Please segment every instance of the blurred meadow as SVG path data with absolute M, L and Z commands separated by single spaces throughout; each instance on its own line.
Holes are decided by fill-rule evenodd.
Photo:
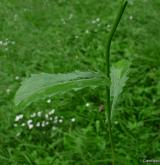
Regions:
M 104 103 L 105 97 L 105 91 L 99 87 L 94 90 L 87 88 L 77 92 L 70 92 L 64 95 L 49 98 L 39 101 L 22 111 L 17 111 L 13 102 L 16 91 L 19 87 L 22 80 L 34 73 L 46 72 L 47 73 L 65 73 L 77 70 L 96 70 L 104 71 L 105 67 L 105 52 L 106 41 L 121 1 L 117 0 L 112 1 L 106 0 L 25 0 L 1 0 L 0 3 L 0 165 L 111 165 L 111 152 L 104 112 L 100 112 L 99 109 Z M 116 115 L 114 120 L 113 133 L 113 137 L 115 145 L 116 159 L 117 165 L 138 165 L 143 164 L 143 161 L 148 159 L 160 160 L 160 18 L 160 0 L 130 0 L 114 37 L 111 48 L 111 60 L 112 64 L 122 59 L 132 61 L 129 78 L 116 108 Z M 32 121 L 34 125 L 29 125 Z

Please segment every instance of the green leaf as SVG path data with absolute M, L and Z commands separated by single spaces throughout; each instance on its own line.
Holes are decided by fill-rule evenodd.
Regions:
M 119 97 L 123 90 L 124 85 L 125 86 L 127 79 L 128 81 L 128 76 L 130 64 L 131 63 L 125 60 L 122 60 L 120 61 L 114 65 L 111 69 L 111 89 L 112 105 L 112 116 L 113 116 L 115 108 L 116 105 Z
M 60 73 L 58 74 L 50 74 L 46 73 L 36 74 L 31 75 L 31 77 L 23 81 L 21 86 L 18 90 L 15 97 L 15 105 L 22 109 L 34 102 L 40 99 L 45 99 L 46 97 L 50 97 L 59 94 L 63 94 L 71 90 L 79 90 L 86 87 L 95 87 L 103 84 L 106 83 L 104 78 L 100 73 L 90 72 L 83 72 L 78 71 L 74 72 L 65 74 Z

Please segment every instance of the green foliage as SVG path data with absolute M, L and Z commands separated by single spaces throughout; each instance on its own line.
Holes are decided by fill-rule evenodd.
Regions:
M 33 102 L 39 99 L 44 99 L 44 98 L 53 96 L 59 94 L 63 94 L 71 90 L 75 90 L 76 91 L 86 87 L 95 87 L 100 85 L 104 85 L 105 81 L 105 80 L 102 75 L 99 74 L 101 73 L 89 72 L 83 72 L 78 71 L 74 72 L 65 74 L 60 73 L 58 74 L 50 74 L 44 73 L 32 75 L 31 77 L 23 81 L 21 86 L 17 92 L 15 98 L 15 104 L 22 108 L 24 108 L 29 105 Z
M 20 114 L 13 110 L 15 107 L 12 100 L 18 87 L 23 79 L 34 73 L 46 72 L 47 73 L 62 73 L 71 72 L 75 70 L 104 70 L 104 45 L 118 6 L 121 0 L 112 1 L 108 0 L 68 0 L 49 0 L 41 1 L 25 0 L 21 1 L 17 0 L 10 1 L 6 0 L 0 0 L 0 31 L 1 41 L 15 41 L 16 44 L 0 45 L 0 153 L 0 165 L 97 165 L 103 165 L 110 164 L 111 153 L 105 125 L 104 121 L 105 117 L 104 112 L 99 112 L 99 107 L 104 104 L 105 96 L 102 88 L 97 88 L 94 90 L 87 88 L 77 92 L 77 94 L 71 93 L 59 97 L 55 96 L 50 104 L 43 100 L 31 106 L 28 111 L 20 111 L 29 119 L 32 112 L 45 111 L 55 108 L 58 116 L 64 115 L 64 124 L 57 128 L 57 132 L 51 131 L 46 128 L 39 128 L 35 127 L 29 130 L 26 125 L 26 129 L 20 125 L 18 128 L 13 126 L 15 116 Z M 160 14 L 159 10 L 160 0 L 149 1 L 151 0 L 130 0 L 125 14 L 121 22 L 115 37 L 113 39 L 111 51 L 112 55 L 111 59 L 113 64 L 121 59 L 132 59 L 132 66 L 130 69 L 130 77 L 124 92 L 118 102 L 120 106 L 116 106 L 117 112 L 113 122 L 113 136 L 115 144 L 117 163 L 119 165 L 142 165 L 144 159 L 159 159 L 160 152 L 159 119 L 160 113 L 159 109 L 160 105 L 160 85 L 158 85 L 160 74 L 160 60 L 159 56 L 160 48 L 159 40 L 160 36 Z M 76 118 L 76 122 L 72 125 L 65 124 L 65 121 L 69 121 L 72 117 Z M 23 132 L 20 136 L 16 136 L 16 131 L 18 134 L 20 128 Z M 85 107 L 86 103 L 90 103 L 90 107 Z M 100 20 L 94 23 L 98 17 Z M 20 79 L 15 79 L 17 75 Z M 71 19 L 68 18 L 72 15 Z

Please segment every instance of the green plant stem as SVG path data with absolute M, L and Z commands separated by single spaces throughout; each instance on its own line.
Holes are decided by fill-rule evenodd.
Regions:
M 122 16 L 127 4 L 127 0 L 124 0 L 119 10 L 116 18 L 114 22 L 113 26 L 109 35 L 106 47 L 106 74 L 109 80 L 111 79 L 110 76 L 110 52 L 111 42 L 114 34 L 117 28 Z M 111 116 L 111 106 L 110 91 L 110 87 L 107 86 L 106 89 L 106 99 L 107 103 L 106 106 L 106 110 L 108 113 L 107 118 L 108 116 L 108 121 L 109 137 L 111 146 L 112 154 L 112 165 L 116 164 L 115 163 L 115 156 L 113 142 L 112 133 Z

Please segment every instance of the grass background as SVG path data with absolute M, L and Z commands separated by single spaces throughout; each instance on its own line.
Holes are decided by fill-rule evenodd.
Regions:
M 121 0 L 110 1 L 108 0 L 88 0 L 84 1 L 80 0 L 25 0 L 21 1 L 15 0 L 10 1 L 6 0 L 0 0 L 0 39 L 4 44 L 0 44 L 0 164 L 5 165 L 109 165 L 111 161 L 111 154 L 107 128 L 104 123 L 104 113 L 98 111 L 100 105 L 103 104 L 105 98 L 103 89 L 99 88 L 94 91 L 90 89 L 85 89 L 77 93 L 70 93 L 64 96 L 51 97 L 52 101 L 49 105 L 46 100 L 36 103 L 24 111 L 20 112 L 16 112 L 13 102 L 14 95 L 24 77 L 29 77 L 31 73 L 36 73 L 45 72 L 50 73 L 67 72 L 77 70 L 104 70 L 105 64 L 104 56 L 106 40 Z M 119 165 L 127 165 L 131 164 L 136 165 L 143 164 L 143 159 L 160 159 L 160 110 L 159 112 L 160 104 L 160 46 L 159 42 L 160 34 L 160 11 L 159 13 L 160 0 L 151 1 L 147 0 L 130 0 L 127 8 L 112 42 L 111 57 L 112 63 L 124 58 L 132 61 L 130 77 L 117 107 L 117 113 L 113 130 L 117 163 Z M 15 116 L 21 112 L 28 118 L 31 113 L 39 111 L 47 112 L 51 108 L 56 108 L 56 114 L 64 116 L 64 123 L 58 126 L 58 130 L 54 131 L 49 128 L 28 130 L 27 128 L 13 127 Z M 72 117 L 76 118 L 76 122 L 71 124 L 69 121 Z M 17 81 L 16 75 L 20 78 Z M 86 106 L 88 102 L 90 106 Z

